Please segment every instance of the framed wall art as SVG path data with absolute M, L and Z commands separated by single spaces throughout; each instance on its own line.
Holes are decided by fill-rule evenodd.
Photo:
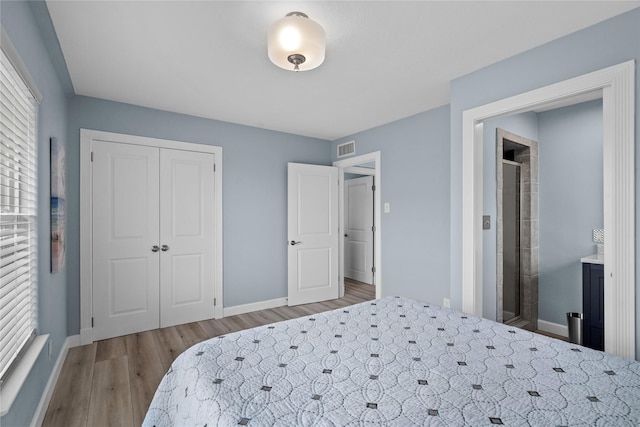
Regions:
M 66 195 L 65 188 L 65 149 L 63 141 L 53 137 L 50 140 L 51 181 L 50 191 L 51 195 L 51 273 L 57 273 L 64 267 L 66 248 L 65 250 L 66 232 L 65 227 L 66 221 L 65 208 Z

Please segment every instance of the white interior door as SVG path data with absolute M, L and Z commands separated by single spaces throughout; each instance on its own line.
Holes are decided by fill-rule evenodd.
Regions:
M 339 231 L 338 212 L 338 171 L 336 167 L 289 163 L 288 168 L 288 305 L 296 305 L 338 298 L 339 267 L 338 262 Z
M 345 241 L 344 245 L 345 257 L 344 275 L 348 278 L 369 284 L 374 284 L 373 261 L 373 244 L 374 238 L 373 223 L 374 219 L 373 206 L 373 176 L 366 176 L 359 178 L 346 180 L 344 189 L 345 201 L 344 205 Z
M 215 274 L 215 248 L 214 241 L 215 209 L 214 154 L 167 149 L 161 149 L 160 154 L 160 244 L 161 248 L 160 279 L 160 327 L 164 327 L 207 319 L 214 318 Z
M 93 204 L 92 208 L 93 216 L 93 312 L 94 322 L 93 333 L 96 340 L 157 328 L 159 323 L 159 262 L 160 252 L 156 249 L 158 244 L 159 214 L 158 160 L 160 152 L 157 148 L 109 142 L 95 141 L 93 145 L 93 178 L 92 182 Z

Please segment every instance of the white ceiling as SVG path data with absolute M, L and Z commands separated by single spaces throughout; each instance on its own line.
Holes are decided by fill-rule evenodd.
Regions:
M 268 1 L 79 1 L 46 0 L 76 94 L 94 97 L 246 125 L 332 140 L 425 111 L 449 103 L 450 80 L 639 6 L 640 1 L 309 1 L 290 2 Z M 304 12 L 323 26 L 327 35 L 326 61 L 313 71 L 294 73 L 276 67 L 267 58 L 266 33 L 271 23 L 293 10 Z

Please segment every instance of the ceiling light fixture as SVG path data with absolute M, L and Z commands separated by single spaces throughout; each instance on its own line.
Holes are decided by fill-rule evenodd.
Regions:
M 317 67 L 323 63 L 325 56 L 325 32 L 322 26 L 301 12 L 290 12 L 283 18 L 275 22 L 271 27 L 268 33 L 268 55 L 271 61 L 280 68 L 296 71 L 307 71 Z

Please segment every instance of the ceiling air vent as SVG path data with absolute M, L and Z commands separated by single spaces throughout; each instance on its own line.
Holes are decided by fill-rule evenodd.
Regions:
M 340 144 L 337 147 L 337 157 L 339 158 L 355 154 L 355 140 Z

